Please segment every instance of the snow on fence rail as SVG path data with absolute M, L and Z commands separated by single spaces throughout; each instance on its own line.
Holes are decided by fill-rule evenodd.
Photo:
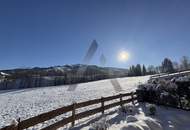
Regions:
M 65 125 L 71 122 L 73 127 L 75 125 L 75 121 L 81 119 L 98 113 L 102 113 L 103 114 L 105 110 L 118 106 L 121 106 L 127 103 L 131 103 L 130 102 L 134 103 L 135 100 L 137 100 L 137 93 L 135 92 L 130 92 L 132 93 L 128 93 L 111 96 L 107 97 L 104 97 L 97 99 L 87 101 L 78 103 L 74 103 L 71 105 L 67 106 L 45 113 L 39 115 L 22 121 L 18 121 L 18 124 L 16 125 L 12 125 L 5 127 L 1 129 L 0 130 L 21 130 L 34 126 L 38 124 L 49 120 L 68 112 L 72 112 L 72 115 L 46 127 L 41 129 L 42 130 L 54 130 L 64 126 Z M 101 107 L 96 108 L 86 111 L 80 113 L 76 113 L 76 109 L 77 109 L 90 106 L 90 105 L 94 105 L 96 104 L 101 104 Z M 119 99 L 119 101 L 106 105 L 105 106 L 105 102 L 111 101 L 117 99 Z M 125 97 L 128 99 L 123 99 Z
M 180 71 L 173 73 L 163 73 L 151 76 L 150 79 L 155 79 L 162 78 L 166 78 L 174 76 L 179 76 L 187 74 L 190 74 L 190 70 L 183 70 L 185 71 Z

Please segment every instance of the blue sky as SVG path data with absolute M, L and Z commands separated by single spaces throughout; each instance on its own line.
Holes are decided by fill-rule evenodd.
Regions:
M 162 61 L 164 57 L 168 57 L 173 60 L 177 61 L 184 55 L 190 56 L 190 7 L 190 1 L 186 0 L 50 0 L 0 0 L 0 69 L 4 69 L 22 67 L 32 67 L 37 66 L 42 67 L 67 64 L 81 63 L 82 60 L 92 40 L 96 39 L 99 45 L 98 49 L 91 63 L 99 65 L 99 56 L 103 53 L 107 59 L 107 66 L 120 67 L 124 68 L 137 63 L 148 65 L 150 64 L 157 65 Z M 117 57 L 117 53 L 122 49 L 130 51 L 131 57 L 129 61 L 124 63 L 118 62 Z

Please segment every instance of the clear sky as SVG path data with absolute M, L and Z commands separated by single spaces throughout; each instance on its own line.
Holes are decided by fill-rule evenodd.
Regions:
M 104 54 L 107 60 L 107 66 L 120 67 L 124 68 L 137 63 L 148 65 L 151 64 L 155 65 L 160 64 L 164 57 L 168 57 L 175 61 L 184 55 L 190 56 L 190 0 L 50 0 L 0 0 L 0 69 L 4 69 L 22 67 L 32 67 L 37 66 L 42 67 L 69 64 L 81 63 L 82 60 L 92 40 L 96 39 L 99 45 L 96 53 L 91 63 L 99 65 L 99 58 L 102 53 Z M 117 61 L 117 53 L 121 50 L 126 50 L 130 52 L 130 58 L 128 62 L 122 63 Z

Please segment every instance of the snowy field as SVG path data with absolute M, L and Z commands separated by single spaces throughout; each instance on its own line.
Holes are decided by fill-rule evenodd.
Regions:
M 104 117 L 101 116 L 93 117 L 89 120 L 85 122 L 81 123 L 79 122 L 77 126 L 70 130 L 90 130 L 90 128 L 92 128 L 94 122 L 105 122 L 108 126 L 108 130 L 189 130 L 190 128 L 190 112 L 172 108 L 169 108 L 161 106 L 156 106 L 156 115 L 152 116 L 149 115 L 149 113 L 148 108 L 146 104 L 143 103 L 136 106 L 137 111 L 134 114 L 130 115 L 119 112 L 118 111 L 113 109 L 112 111 L 106 113 Z M 136 118 L 136 120 L 128 118 L 132 116 Z M 136 129 L 130 127 L 135 125 Z
M 106 80 L 94 81 L 96 82 L 83 83 L 75 85 L 66 85 L 49 87 L 39 88 L 33 88 L 17 90 L 5 91 L 0 91 L 0 128 L 4 126 L 9 125 L 12 120 L 12 119 L 16 119 L 21 118 L 21 120 L 26 119 L 51 110 L 64 106 L 71 104 L 73 102 L 77 102 L 86 101 L 92 99 L 99 98 L 103 96 L 111 96 L 122 92 L 122 93 L 134 91 L 139 83 L 146 83 L 149 78 L 149 76 L 145 76 L 143 77 L 137 77 L 119 78 L 115 81 L 117 81 L 116 86 L 114 86 L 113 80 L 108 79 Z

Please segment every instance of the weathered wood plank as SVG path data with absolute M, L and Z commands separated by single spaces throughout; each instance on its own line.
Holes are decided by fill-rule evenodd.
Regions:
M 1 129 L 0 130 L 18 130 L 18 126 L 10 125 L 11 126 L 7 126 Z
M 49 112 L 41 114 L 37 116 L 24 120 L 19 123 L 19 127 L 20 129 L 24 129 L 35 125 L 39 123 L 41 123 L 45 121 L 49 120 L 55 117 L 70 111 L 72 110 L 72 105 L 68 105 L 70 106 L 63 107 Z
M 62 119 L 62 120 L 55 123 L 45 128 L 41 129 L 42 130 L 55 130 L 61 127 L 62 127 L 67 124 L 71 122 L 72 122 L 72 116 L 70 116 L 70 117 Z
M 98 108 L 97 108 L 87 111 L 80 113 L 75 116 L 76 118 L 76 120 L 84 118 L 98 113 L 102 112 L 102 108 L 100 107 Z
M 76 108 L 80 108 L 92 105 L 96 104 L 101 103 L 101 99 L 93 99 L 95 100 L 91 100 L 79 103 L 76 104 Z
M 66 118 L 47 127 L 40 130 L 55 130 L 61 127 L 62 127 L 67 124 L 71 122 L 72 122 L 72 116 L 67 118 Z M 75 115 L 75 120 L 81 119 L 91 115 L 93 115 L 102 111 L 101 107 L 99 108 L 94 109 L 87 111 L 83 112 Z

